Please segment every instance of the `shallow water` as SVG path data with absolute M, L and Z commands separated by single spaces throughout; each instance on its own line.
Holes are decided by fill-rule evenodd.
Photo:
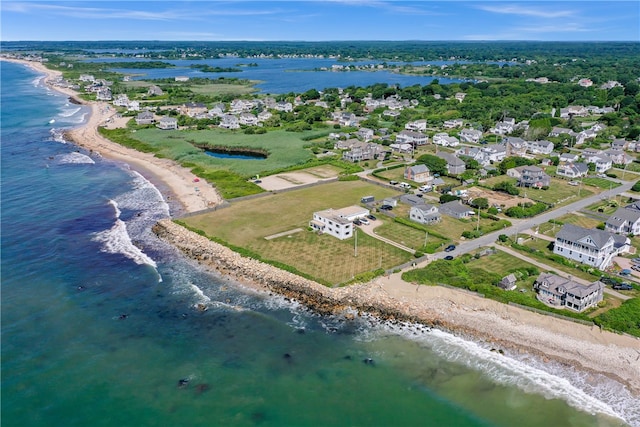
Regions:
M 150 182 L 120 164 L 95 157 L 61 141 L 50 129 L 76 125 L 83 120 L 84 109 L 70 113 L 65 97 L 46 90 L 32 72 L 19 65 L 2 63 L 2 88 L 2 115 L 2 350 L 2 424 L 7 426 L 166 425 L 300 425 L 543 426 L 621 426 L 620 416 L 633 425 L 640 425 L 640 401 L 629 396 L 620 384 L 522 355 L 499 356 L 482 346 L 439 331 L 408 325 L 385 325 L 363 316 L 351 321 L 342 318 L 317 316 L 284 299 L 245 289 L 226 278 L 206 273 L 151 234 L 149 226 L 172 210 Z M 199 311 L 195 305 L 204 304 L 209 310 Z

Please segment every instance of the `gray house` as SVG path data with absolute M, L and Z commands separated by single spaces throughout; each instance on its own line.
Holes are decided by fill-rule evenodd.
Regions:
M 621 207 L 612 214 L 605 223 L 605 230 L 614 233 L 640 235 L 640 210 L 626 207 Z
M 440 205 L 439 210 L 441 213 L 458 219 L 467 218 L 474 213 L 470 208 L 464 205 L 458 200 L 454 200 Z
M 143 111 L 136 116 L 135 120 L 138 125 L 152 124 L 155 122 L 155 118 L 153 113 L 149 111 Z
M 513 290 L 517 288 L 516 284 L 517 280 L 516 276 L 512 273 L 502 278 L 500 282 L 498 283 L 498 287 L 505 290 Z
M 466 168 L 464 161 L 463 161 L 454 155 L 449 153 L 443 152 L 439 152 L 435 155 L 443 159 L 447 162 L 447 174 L 452 175 L 458 175 L 464 173 Z
M 437 207 L 433 205 L 423 203 L 411 207 L 410 211 L 409 216 L 411 220 L 421 224 L 430 224 L 441 221 L 441 216 L 439 212 Z
M 579 312 L 596 305 L 603 299 L 603 293 L 604 285 L 601 281 L 596 281 L 588 285 L 583 285 L 572 280 L 548 273 L 543 273 L 539 275 L 534 284 L 534 288 L 537 292 L 537 298 L 544 303 L 548 305 L 566 307 Z

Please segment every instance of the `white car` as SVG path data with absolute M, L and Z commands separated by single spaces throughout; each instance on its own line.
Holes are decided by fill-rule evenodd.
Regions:
M 361 223 L 365 225 L 369 225 L 370 223 L 368 219 L 364 218 L 361 218 L 359 219 Z

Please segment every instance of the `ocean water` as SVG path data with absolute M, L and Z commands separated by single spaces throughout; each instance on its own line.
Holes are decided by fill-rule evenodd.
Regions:
M 209 274 L 154 237 L 149 228 L 155 221 L 178 210 L 166 203 L 153 181 L 122 165 L 83 151 L 63 140 L 62 130 L 81 124 L 88 112 L 43 86 L 39 75 L 20 65 L 1 62 L 1 217 L 1 338 L 1 405 L 3 426 L 515 426 L 640 426 L 640 402 L 616 382 L 522 354 L 496 355 L 489 347 L 442 332 L 413 325 L 384 324 L 368 317 L 345 318 L 317 316 L 291 301 L 247 289 L 225 277 Z

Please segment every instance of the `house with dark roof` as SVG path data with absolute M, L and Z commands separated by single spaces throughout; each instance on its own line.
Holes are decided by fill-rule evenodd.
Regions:
M 512 290 L 516 289 L 517 285 L 516 284 L 517 280 L 516 276 L 512 273 L 501 279 L 497 286 L 505 290 Z
M 604 284 L 599 281 L 586 285 L 549 273 L 543 273 L 539 275 L 534 284 L 538 299 L 547 305 L 565 307 L 580 312 L 590 307 L 595 306 L 603 299 Z
M 585 163 L 579 162 L 581 163 L 566 162 L 568 163 L 560 163 L 557 168 L 556 173 L 559 176 L 574 179 L 574 178 L 583 177 L 587 175 L 589 171 L 588 165 Z
M 459 200 L 454 200 L 440 205 L 439 210 L 441 213 L 458 219 L 467 218 L 474 214 L 473 210 L 467 206 L 463 205 Z
M 518 185 L 526 187 L 548 187 L 550 184 L 550 178 L 542 168 L 535 166 L 522 166 L 518 168 L 520 172 L 520 176 L 518 179 Z
M 439 152 L 435 155 L 443 159 L 447 162 L 447 174 L 452 175 L 458 175 L 463 173 L 466 169 L 464 161 L 463 161 L 454 155 L 444 152 Z
M 605 223 L 605 230 L 614 233 L 640 235 L 640 210 L 635 208 L 621 207 L 610 216 Z
M 429 169 L 426 165 L 422 164 L 407 166 L 404 172 L 404 178 L 415 182 L 422 183 L 428 182 L 433 180 L 433 176 L 431 174 Z
M 437 206 L 424 203 L 423 203 L 412 206 L 409 213 L 409 218 L 413 221 L 422 224 L 430 224 L 438 222 L 442 219 Z
M 630 245 L 630 240 L 626 237 L 606 231 L 595 229 L 588 229 L 570 224 L 564 224 L 561 229 L 557 234 L 555 239 L 553 252 L 566 258 L 603 270 L 607 268 L 611 263 L 613 258 L 621 253 L 628 252 Z

